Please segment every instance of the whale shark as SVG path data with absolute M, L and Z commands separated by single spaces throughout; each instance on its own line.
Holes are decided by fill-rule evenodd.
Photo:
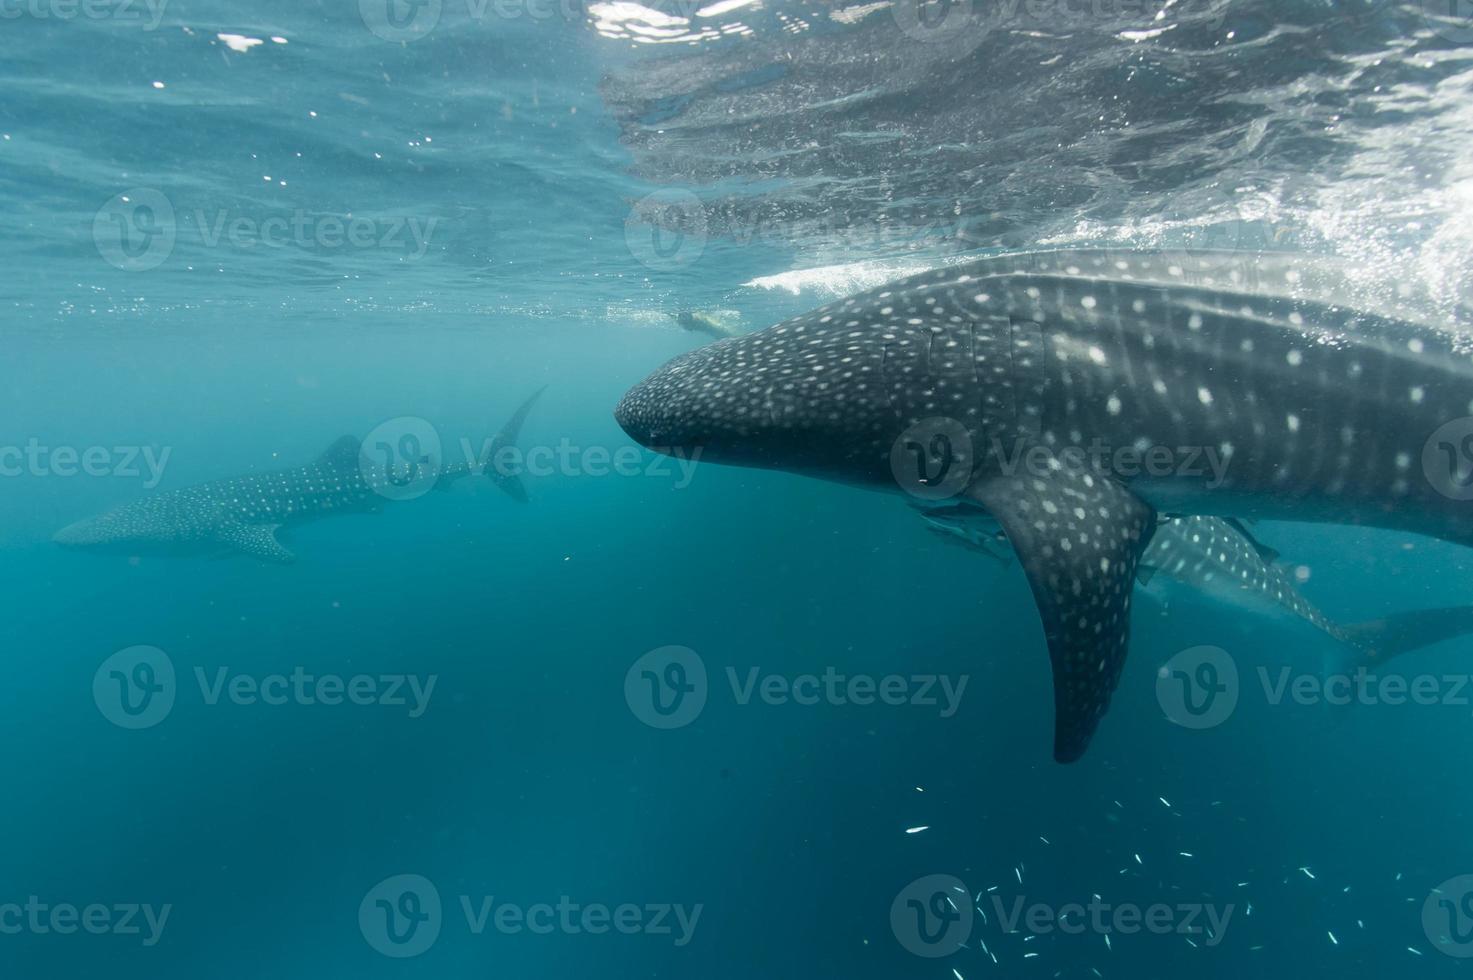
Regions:
M 1333 663 L 1333 670 L 1348 673 L 1361 669 L 1374 670 L 1399 655 L 1473 632 L 1473 606 L 1449 607 L 1405 612 L 1358 623 L 1340 623 L 1330 618 L 1304 595 L 1294 574 L 1276 550 L 1264 545 L 1238 521 L 1208 516 L 1190 516 L 1161 520 L 1137 567 L 1137 585 L 1165 606 L 1172 600 L 1172 583 L 1227 605 L 1265 616 L 1277 613 L 1305 622 L 1338 643 L 1342 653 Z M 1005 539 L 996 522 L 979 510 L 962 507 L 930 509 L 921 514 L 926 526 L 943 540 L 986 556 L 995 562 L 1008 564 Z
M 101 552 L 179 557 L 240 554 L 273 563 L 291 563 L 297 557 L 277 537 L 281 529 L 336 515 L 377 512 L 387 500 L 406 499 L 402 491 L 416 481 L 443 491 L 470 474 L 482 474 L 519 502 L 528 500 L 520 475 L 492 462 L 504 449 L 515 446 L 522 424 L 542 392 L 541 388 L 523 402 L 486 446 L 480 459 L 442 463 L 432 456 L 381 457 L 350 434 L 338 438 L 310 464 L 254 475 L 222 480 L 161 492 L 60 529 L 52 539 L 64 547 Z
M 614 416 L 631 438 L 651 449 L 702 453 L 703 460 L 789 471 L 847 484 L 983 510 L 998 522 L 1027 576 L 1040 618 L 1054 680 L 1054 758 L 1067 763 L 1082 758 L 1108 707 L 1126 661 L 1133 584 L 1161 517 L 1194 515 L 1381 526 L 1473 546 L 1473 357 L 1454 328 L 1468 313 L 1458 305 L 1443 324 L 1424 313 L 1410 283 L 1384 293 L 1368 290 L 1364 276 L 1325 260 L 1278 252 L 1167 252 L 1080 249 L 991 256 L 934 270 L 832 303 L 754 333 L 713 343 L 677 357 L 628 390 Z

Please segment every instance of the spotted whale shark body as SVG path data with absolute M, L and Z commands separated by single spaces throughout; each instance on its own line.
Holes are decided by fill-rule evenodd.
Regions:
M 1309 624 L 1342 645 L 1346 654 L 1333 665 L 1347 671 L 1377 668 L 1398 655 L 1473 632 L 1473 606 L 1453 607 L 1394 614 L 1377 620 L 1344 624 L 1331 619 L 1303 594 L 1294 576 L 1275 551 L 1266 547 L 1236 521 L 1216 517 L 1194 516 L 1161 520 L 1138 565 L 1137 584 L 1163 603 L 1170 602 L 1169 582 L 1219 601 L 1260 614 L 1278 612 Z M 926 510 L 922 520 L 944 540 L 1007 563 L 1005 535 L 983 511 L 961 507 Z
M 1473 359 L 1454 334 L 1397 312 L 1397 299 L 1368 301 L 1338 269 L 1296 256 L 1076 250 L 989 258 L 912 277 L 742 337 L 715 343 L 676 358 L 627 393 L 614 414 L 626 431 L 644 445 L 688 452 L 699 446 L 704 460 L 780 469 L 982 509 L 998 521 L 1027 575 L 1040 613 L 1055 679 L 1055 758 L 1066 763 L 1082 756 L 1109 704 L 1125 661 L 1132 587 L 1161 515 L 1204 515 L 1385 526 L 1473 546 L 1473 507 L 1461 497 L 1473 453 L 1457 422 L 1473 413 Z
M 176 556 L 242 554 L 269 562 L 290 563 L 296 556 L 277 539 L 280 529 L 336 515 L 377 511 L 386 500 L 402 499 L 400 492 L 411 478 L 425 478 L 409 472 L 411 461 L 376 457 L 353 436 L 343 436 L 307 465 L 252 476 L 223 480 L 163 492 L 65 527 L 52 540 L 67 547 L 132 555 L 150 554 Z M 445 489 L 471 473 L 483 473 L 515 499 L 526 500 L 525 490 L 518 476 L 488 463 L 504 448 L 513 446 L 522 424 L 541 391 L 523 403 L 493 439 L 480 460 L 439 464 L 428 477 L 435 489 Z

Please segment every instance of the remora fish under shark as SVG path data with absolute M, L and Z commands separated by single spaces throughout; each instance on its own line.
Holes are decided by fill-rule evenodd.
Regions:
M 1308 623 L 1341 644 L 1347 654 L 1336 666 L 1347 671 L 1376 668 L 1401 654 L 1473 632 L 1473 606 L 1432 609 L 1400 613 L 1365 622 L 1343 624 L 1330 619 L 1302 593 L 1290 571 L 1279 562 L 1277 552 L 1262 545 L 1234 521 L 1215 517 L 1193 516 L 1161 521 L 1138 566 L 1138 585 L 1165 603 L 1169 599 L 1163 580 L 1171 580 L 1207 596 L 1260 613 L 1278 610 Z M 925 511 L 922 516 L 928 527 L 945 540 L 1006 563 L 995 547 L 1005 540 L 996 523 L 975 508 L 953 507 Z
M 241 553 L 271 562 L 290 563 L 296 556 L 276 538 L 279 529 L 334 515 L 373 512 L 403 484 L 405 474 L 365 457 L 365 448 L 352 436 L 342 436 L 311 464 L 247 477 L 224 480 L 163 492 L 65 527 L 52 540 L 64 546 L 132 555 L 155 554 L 175 556 Z M 527 494 L 518 476 L 491 464 L 502 449 L 513 446 L 527 414 L 542 392 L 538 390 L 519 407 L 489 444 L 481 460 L 441 464 L 433 487 L 443 490 L 471 473 L 483 473 L 514 498 L 525 502 Z
M 1028 577 L 1042 621 L 1055 681 L 1055 759 L 1069 763 L 1084 754 L 1119 680 L 1126 654 L 1132 585 L 1161 513 L 1361 524 L 1418 532 L 1473 546 L 1473 507 L 1448 488 L 1467 485 L 1468 439 L 1431 448 L 1443 427 L 1473 413 L 1473 359 L 1451 333 L 1398 314 L 1390 305 L 1349 308 L 1351 282 L 1325 263 L 1284 254 L 1123 252 L 1076 250 L 988 258 L 927 273 L 834 303 L 756 333 L 708 345 L 673 360 L 625 394 L 614 415 L 630 436 L 647 447 L 703 452 L 702 459 L 793 471 L 876 489 L 958 501 L 986 510 L 999 522 Z M 1209 448 L 1227 462 L 1219 474 L 1195 463 Z M 1436 464 L 1451 467 L 1444 485 L 1432 480 Z

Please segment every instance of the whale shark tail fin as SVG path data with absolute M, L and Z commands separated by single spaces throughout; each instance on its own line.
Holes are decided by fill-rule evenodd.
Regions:
M 534 405 L 546 389 L 544 385 L 527 398 L 504 424 L 492 441 L 486 462 L 491 464 L 498 458 L 497 454 L 506 448 L 515 447 L 522 425 Z M 513 498 L 524 503 L 529 499 L 524 485 L 518 472 L 504 470 L 496 465 L 487 465 L 483 471 L 497 486 Z
M 1461 606 L 1391 614 L 1383 618 L 1339 627 L 1338 633 L 1352 649 L 1351 666 L 1370 669 L 1384 664 L 1396 656 L 1464 635 L 1473 633 L 1473 606 Z

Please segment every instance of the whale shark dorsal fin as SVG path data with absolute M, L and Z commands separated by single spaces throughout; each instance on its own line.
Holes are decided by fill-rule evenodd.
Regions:
M 275 533 L 282 526 L 278 523 L 273 524 L 236 524 L 221 530 L 219 537 L 222 542 L 242 553 L 264 560 L 279 563 L 290 563 L 295 561 L 296 556 L 276 539 Z
M 1235 530 L 1256 552 L 1264 563 L 1270 565 L 1275 563 L 1282 557 L 1279 551 L 1263 544 L 1259 541 L 1243 520 L 1236 518 L 1230 517 L 1223 519 L 1223 523 Z
M 316 464 L 335 470 L 349 470 L 358 468 L 361 449 L 361 441 L 351 435 L 343 435 L 337 439 L 317 457 Z
M 1072 763 L 1082 755 L 1107 707 L 1124 665 L 1128 643 L 1130 602 L 1136 569 L 1156 524 L 1153 508 L 1111 479 L 1066 466 L 1045 473 L 986 476 L 969 488 L 968 495 L 1001 523 L 1026 573 L 1040 613 L 1053 671 L 1055 699 L 1055 760 Z

